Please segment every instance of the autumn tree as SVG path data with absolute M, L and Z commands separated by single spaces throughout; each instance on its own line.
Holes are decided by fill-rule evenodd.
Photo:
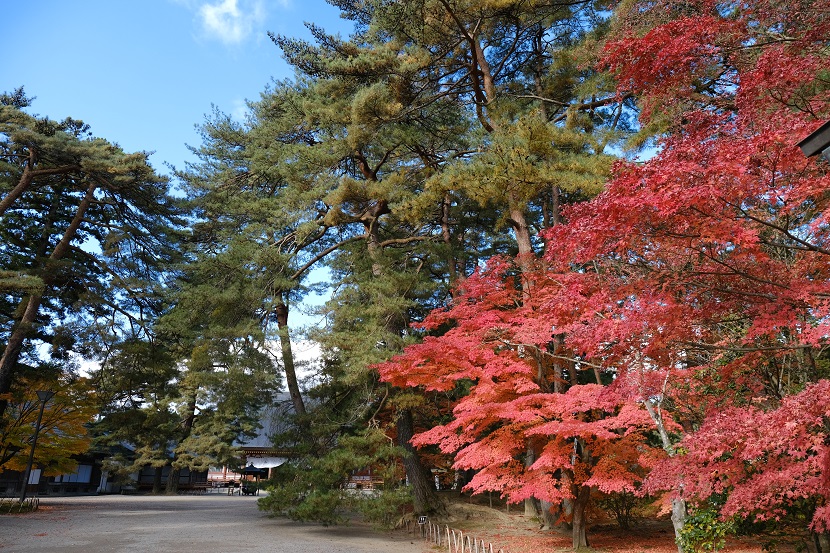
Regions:
M 338 256 L 334 266 L 343 268 L 344 279 L 334 316 L 343 319 L 343 329 L 365 329 L 326 336 L 337 352 L 360 351 L 356 368 L 378 359 L 376 344 L 390 353 L 398 352 L 408 320 L 420 318 L 418 307 L 432 305 L 415 296 L 403 297 L 390 286 L 397 278 L 396 260 L 450 281 L 465 276 L 473 266 L 468 262 L 500 250 L 532 258 L 539 245 L 534 232 L 556 220 L 564 196 L 578 197 L 596 191 L 609 164 L 601 154 L 614 127 L 623 120 L 617 95 L 591 70 L 581 71 L 571 46 L 601 24 L 603 17 L 588 3 L 573 6 L 511 3 L 495 5 L 460 2 L 362 3 L 338 2 L 345 15 L 357 23 L 357 32 L 348 42 L 311 25 L 317 45 L 284 37 L 274 37 L 287 59 L 315 83 L 315 91 L 327 100 L 324 108 L 307 109 L 316 99 L 303 104 L 313 143 L 303 149 L 330 152 L 332 144 L 344 145 L 339 156 L 354 168 L 341 181 L 322 180 L 320 184 L 337 183 L 325 203 L 333 205 L 326 218 L 344 223 L 363 223 L 367 240 L 364 260 Z M 399 273 L 411 291 L 422 276 Z M 383 327 L 373 331 L 366 323 L 379 315 Z M 479 217 L 474 226 L 464 224 L 473 211 Z M 366 336 L 365 346 L 357 349 L 355 339 Z M 595 137 L 584 133 L 587 129 L 603 128 Z M 408 412 L 401 410 L 398 423 L 408 421 Z M 313 157 L 318 168 L 330 166 Z M 336 139 L 326 137 L 333 129 Z M 594 103 L 582 102 L 590 95 Z
M 25 381 L 26 387 L 7 394 L 8 407 L 5 414 L 6 420 L 0 435 L 0 466 L 5 470 L 25 471 L 41 403 L 35 391 L 48 389 L 56 393 L 44 406 L 36 452 L 36 465 L 42 469 L 45 475 L 55 475 L 73 472 L 78 466 L 73 456 L 86 453 L 92 440 L 87 428 L 95 415 L 95 392 L 89 379 L 64 376 L 56 380 Z
M 823 379 L 776 402 L 776 409 L 758 405 L 730 406 L 712 413 L 698 430 L 685 438 L 682 445 L 689 453 L 675 456 L 660 465 L 649 477 L 651 488 L 674 488 L 679 474 L 683 476 L 683 493 L 703 505 L 712 498 L 718 498 L 719 514 L 726 520 L 747 520 L 753 523 L 773 523 L 785 528 L 802 526 L 806 519 L 813 534 L 809 548 L 824 552 L 828 544 L 826 538 L 830 524 L 827 496 L 827 422 L 830 411 L 827 392 L 830 380 Z
M 601 367 L 614 367 L 620 382 L 628 382 L 631 397 L 648 411 L 670 457 L 690 452 L 674 462 L 673 519 L 678 536 L 683 530 L 687 502 L 709 497 L 696 485 L 688 487 L 682 482 L 710 479 L 711 489 L 723 489 L 707 465 L 695 463 L 696 432 L 717 432 L 720 411 L 749 415 L 751 402 L 771 417 L 792 402 L 787 397 L 827 378 L 821 359 L 826 337 L 826 260 L 827 166 L 805 159 L 795 144 L 828 117 L 826 62 L 827 21 L 820 8 L 758 2 L 738 7 L 712 2 L 694 2 L 683 7 L 662 3 L 620 14 L 618 39 L 606 46 L 606 63 L 619 75 L 621 92 L 638 95 L 643 125 L 664 132 L 659 153 L 643 164 L 620 164 L 606 190 L 595 201 L 566 211 L 569 224 L 549 233 L 549 260 L 560 275 L 562 309 L 548 319 L 571 347 Z M 811 525 L 821 550 L 827 542 L 819 508 Z M 760 456 L 776 455 L 774 441 L 753 450 Z M 687 440 L 678 444 L 670 425 L 680 425 Z M 799 434 L 811 434 L 811 426 L 803 427 L 794 419 Z M 743 512 L 727 499 L 729 513 Z M 811 495 L 808 487 L 794 495 Z
M 531 273 L 515 264 L 493 259 L 488 269 L 466 279 L 447 308 L 433 311 L 421 325 L 429 332 L 443 327 L 446 331 L 426 336 L 422 343 L 408 347 L 405 352 L 378 367 L 382 377 L 399 387 L 446 391 L 462 385 L 470 390 L 454 407 L 452 420 L 417 435 L 413 443 L 420 446 L 435 444 L 454 457 L 454 468 L 477 470 L 467 488 L 474 493 L 497 490 L 512 503 L 535 497 L 553 506 L 557 517 L 571 521 L 574 549 L 587 545 L 587 508 L 592 489 L 608 493 L 637 491 L 647 470 L 649 419 L 635 404 L 630 404 L 588 363 L 573 361 L 559 372 L 549 367 L 568 358 L 550 344 L 555 341 L 548 322 L 549 296 L 538 292 L 554 286 L 542 269 Z M 519 280 L 530 276 L 534 284 L 530 295 L 517 285 Z M 528 448 L 536 453 L 530 464 L 524 460 Z
M 696 2 L 679 10 L 665 3 L 621 14 L 617 29 L 623 36 L 606 47 L 606 63 L 621 77 L 620 95 L 638 95 L 644 128 L 665 133 L 660 153 L 643 165 L 619 165 L 607 191 L 592 202 L 565 210 L 567 224 L 544 233 L 548 246 L 541 275 L 533 277 L 532 293 L 525 300 L 541 307 L 525 314 L 522 333 L 504 335 L 502 310 L 491 312 L 492 340 L 524 346 L 523 355 L 530 356 L 540 336 L 561 337 L 562 348 L 546 352 L 573 366 L 594 367 L 616 375 L 615 389 L 648 412 L 669 457 L 694 446 L 693 432 L 719 428 L 705 423 L 715 412 L 763 397 L 762 410 L 773 416 L 778 405 L 803 386 L 824 379 L 821 359 L 826 319 L 825 232 L 826 168 L 803 159 L 794 145 L 827 117 L 825 20 L 810 9 L 793 18 L 793 11 L 766 4 L 726 14 L 726 6 Z M 693 474 L 705 481 L 722 450 L 715 448 L 704 466 L 675 459 L 673 517 L 679 534 L 683 528 L 685 501 L 708 496 L 700 485 L 693 492 L 679 484 Z M 454 367 L 470 346 L 487 342 L 474 334 L 470 344 L 445 356 L 439 337 L 430 353 L 442 361 L 433 363 L 416 347 L 402 365 L 418 373 L 419 362 L 434 371 L 476 374 L 474 366 Z M 436 436 L 450 447 L 461 447 L 457 432 Z M 812 522 L 820 545 L 824 526 L 819 517 Z M 675 440 L 680 428 L 690 436 L 679 450 Z M 824 451 L 807 449 L 795 459 L 810 459 Z M 483 302 L 477 297 L 469 299 L 473 318 Z M 795 497 L 815 497 L 809 483 Z M 756 455 L 778 455 L 772 442 L 764 453 L 752 448 Z M 405 380 L 405 371 L 392 370 L 389 377 Z M 810 425 L 799 432 L 807 437 L 817 430 Z M 536 332 L 536 341 L 515 338 Z M 523 383 L 522 377 L 511 375 L 507 382 Z M 744 512 L 730 502 L 726 512 Z M 410 384 L 425 385 L 415 375 Z

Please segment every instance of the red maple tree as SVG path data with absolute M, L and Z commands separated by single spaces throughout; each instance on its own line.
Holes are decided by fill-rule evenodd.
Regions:
M 413 441 L 416 446 L 438 445 L 443 453 L 455 455 L 454 469 L 474 469 L 476 473 L 466 488 L 474 493 L 496 490 L 515 503 L 531 497 L 552 503 L 558 514 L 572 523 L 574 548 L 587 545 L 586 509 L 592 488 L 606 493 L 636 490 L 645 474 L 644 453 L 649 450 L 645 432 L 652 427 L 647 414 L 635 404 L 621 401 L 614 387 L 595 383 L 598 375 L 588 367 L 571 363 L 565 370 L 552 366 L 566 356 L 552 354 L 550 325 L 540 313 L 544 308 L 536 299 L 546 299 L 546 294 L 529 294 L 514 282 L 529 275 L 526 262 L 519 278 L 517 267 L 501 259 L 493 259 L 488 268 L 466 279 L 448 309 L 433 311 L 421 325 L 425 330 L 448 329 L 438 336 L 430 336 L 377 368 L 382 378 L 400 387 L 416 387 L 428 391 L 449 391 L 460 385 L 470 388 L 454 407 L 452 420 L 417 435 Z M 544 270 L 532 271 L 533 291 L 551 289 Z M 528 450 L 534 451 L 534 459 L 528 464 L 526 457 Z
M 677 529 L 683 525 L 684 498 L 695 500 L 720 477 L 708 470 L 719 452 L 705 446 L 718 429 L 745 432 L 765 420 L 786 423 L 787 435 L 827 440 L 827 421 L 796 416 L 792 394 L 816 394 L 810 383 L 824 384 L 828 375 L 822 357 L 828 339 L 830 178 L 826 163 L 806 159 L 795 145 L 830 116 L 830 75 L 827 71 L 830 3 L 824 1 L 804 3 L 758 1 L 737 4 L 707 1 L 634 3 L 631 17 L 623 20 L 620 40 L 608 44 L 606 64 L 619 75 L 621 92 L 636 94 L 643 108 L 642 124 L 664 130 L 659 153 L 643 164 L 620 163 L 605 192 L 592 202 L 570 208 L 566 214 L 569 224 L 550 230 L 547 257 L 570 296 L 550 320 L 564 333 L 569 347 L 614 370 L 631 395 L 650 411 L 670 456 L 678 451 L 665 423 L 671 418 L 684 428 L 683 459 L 669 460 L 659 482 L 676 493 L 675 518 Z M 772 516 L 786 501 L 775 506 L 774 491 L 759 513 L 755 496 L 730 479 L 731 491 L 723 512 Z M 815 488 L 813 479 L 794 480 L 786 497 L 813 497 L 812 529 L 826 531 L 828 492 Z M 826 470 L 825 451 L 819 447 L 788 459 L 795 471 Z M 756 432 L 757 440 L 767 439 L 766 455 L 776 456 L 781 432 Z M 758 471 L 752 482 L 768 479 L 772 490 L 773 470 Z M 729 443 L 741 447 L 735 435 Z
M 830 117 L 830 80 L 827 45 L 830 28 L 830 1 L 802 3 L 753 0 L 739 3 L 660 0 L 627 5 L 632 15 L 620 14 L 617 39 L 607 44 L 605 64 L 620 80 L 620 92 L 637 96 L 644 128 L 660 132 L 659 152 L 644 163 L 619 162 L 605 191 L 592 201 L 565 209 L 566 224 L 544 231 L 548 249 L 532 275 L 525 262 L 522 276 L 533 285 L 519 292 L 509 263 L 499 260 L 466 281 L 450 308 L 432 313 L 424 328 L 439 331 L 380 368 L 383 378 L 397 385 L 445 390 L 464 382 L 471 390 L 455 409 L 454 420 L 416 437 L 418 444 L 434 443 L 456 455 L 456 466 L 480 470 L 470 489 L 498 489 L 515 501 L 524 497 L 577 498 L 585 487 L 625 489 L 636 484 L 645 459 L 621 453 L 641 444 L 647 416 L 658 433 L 667 458 L 650 479 L 650 489 L 671 490 L 676 530 L 683 528 L 686 500 L 699 501 L 715 490 L 729 495 L 721 513 L 769 519 L 799 499 L 809 498 L 811 528 L 820 543 L 829 544 L 828 433 L 826 346 L 830 335 L 830 174 L 827 163 L 803 157 L 796 144 Z M 530 447 L 540 454 L 528 467 L 521 456 Z M 597 386 L 603 374 L 614 376 L 612 386 Z

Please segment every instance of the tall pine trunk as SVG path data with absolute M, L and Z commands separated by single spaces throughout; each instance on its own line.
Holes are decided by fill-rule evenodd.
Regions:
M 179 444 L 185 441 L 191 434 L 195 421 L 197 400 L 195 391 L 191 393 L 187 406 L 187 412 L 182 424 L 182 435 Z M 171 462 L 171 470 L 168 477 L 166 491 L 169 494 L 174 494 L 178 492 L 181 468 L 178 464 L 178 454 L 174 452 L 174 456 Z
M 433 487 L 433 483 L 429 473 L 423 465 L 415 448 L 411 443 L 414 433 L 414 426 L 412 412 L 408 409 L 403 409 L 397 413 L 396 427 L 398 439 L 398 444 L 407 451 L 403 461 L 406 474 L 413 491 L 414 507 L 416 513 L 433 513 L 442 511 L 442 505 Z M 384 201 L 378 201 L 364 222 L 364 226 L 367 238 L 367 250 L 372 262 L 372 274 L 374 278 L 381 278 L 384 274 L 384 269 L 380 261 L 381 249 L 378 225 L 378 218 L 382 215 L 388 213 L 388 204 Z M 391 313 L 385 318 L 386 331 L 399 335 L 405 326 L 404 318 L 395 313 Z M 377 301 L 383 301 L 382 297 Z
M 398 414 L 396 427 L 399 446 L 406 450 L 406 454 L 403 460 L 407 476 L 413 492 L 414 510 L 416 514 L 435 514 L 443 511 L 443 506 L 433 486 L 429 473 L 422 463 L 411 441 L 414 435 L 414 426 L 412 414 L 409 409 L 402 409 Z
M 522 277 L 522 291 L 523 301 L 530 297 L 532 284 L 528 276 L 530 272 L 530 262 L 534 255 L 529 225 L 523 211 L 515 199 L 511 199 L 509 209 L 510 219 L 515 235 L 518 252 L 518 261 Z M 524 500 L 524 514 L 529 517 L 538 516 L 539 512 L 537 507 L 538 499 L 530 497 Z M 529 446 L 526 452 L 525 467 L 529 467 L 535 460 L 536 454 L 533 448 Z
M 178 493 L 180 473 L 180 468 L 171 465 L 171 469 L 168 476 L 166 487 L 166 493 L 170 494 L 174 494 Z
M 0 360 L 0 395 L 8 393 L 10 389 L 16 367 L 25 342 L 32 334 L 35 327 L 37 315 L 43 300 L 43 293 L 34 293 L 21 303 L 26 305 L 22 317 L 12 330 Z M 54 276 L 49 271 L 49 265 L 62 259 L 69 250 L 70 243 L 75 237 L 84 219 L 84 215 L 94 199 L 94 193 L 97 188 L 97 183 L 91 183 L 88 188 L 84 197 L 76 210 L 75 215 L 48 259 L 43 281 L 44 290 L 54 282 Z M 6 399 L 1 399 L 0 404 L 0 418 L 2 418 L 8 404 Z
M 284 371 L 285 370 L 286 382 L 295 412 L 296 414 L 301 416 L 307 414 L 301 394 L 295 368 L 294 360 L 288 325 L 288 314 L 289 312 L 287 303 L 283 302 L 276 307 L 276 312 Z
M 153 494 L 157 494 L 161 493 L 162 488 L 163 466 L 154 467 L 154 474 L 152 492 Z

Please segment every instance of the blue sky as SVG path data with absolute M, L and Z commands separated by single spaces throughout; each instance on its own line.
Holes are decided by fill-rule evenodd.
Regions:
M 24 3 L 0 0 L 0 44 L 4 53 L 0 78 L 0 91 L 10 91 L 22 85 L 29 96 L 37 97 L 29 111 L 58 120 L 68 116 L 90 123 L 94 134 L 121 145 L 126 151 L 155 151 L 150 160 L 159 172 L 167 173 L 166 162 L 182 168 L 184 160 L 193 159 L 184 144 L 198 146 L 199 138 L 194 126 L 202 122 L 214 103 L 224 113 L 242 114 L 246 99 L 256 100 L 273 78 L 282 79 L 293 75 L 266 32 L 309 38 L 304 21 L 316 22 L 331 32 L 349 33 L 350 23 L 340 19 L 338 10 L 321 0 L 30 0 Z
M 241 117 L 245 110 L 245 100 L 257 100 L 271 80 L 289 78 L 294 75 L 266 33 L 311 38 L 303 23 L 310 20 L 331 32 L 348 36 L 352 24 L 339 18 L 339 11 L 322 0 L 29 0 L 24 4 L 10 0 L 0 0 L 0 44 L 5 55 L 0 70 L 0 91 L 10 92 L 21 85 L 35 101 L 28 111 L 57 120 L 70 116 L 90 124 L 93 134 L 121 145 L 127 151 L 152 151 L 151 162 L 160 173 L 170 174 L 167 163 L 182 169 L 185 161 L 194 159 L 185 145 L 199 146 L 200 139 L 195 128 L 215 104 L 221 111 Z M 308 317 L 295 309 L 291 325 L 319 324 L 319 317 Z M 323 302 L 325 297 L 308 297 L 306 305 Z M 311 281 L 325 279 L 326 272 L 314 273 Z

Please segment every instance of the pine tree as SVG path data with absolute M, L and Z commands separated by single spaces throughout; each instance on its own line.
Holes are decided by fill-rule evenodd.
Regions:
M 94 352 L 94 342 L 102 343 L 103 335 L 94 336 L 98 318 L 109 317 L 114 328 L 120 324 L 143 326 L 143 313 L 158 311 L 160 299 L 154 292 L 164 283 L 164 266 L 176 257 L 174 245 L 179 224 L 177 206 L 167 194 L 168 180 L 157 175 L 149 164 L 145 152 L 129 154 L 102 138 L 93 138 L 84 122 L 70 119 L 59 122 L 26 114 L 28 103 L 22 91 L 4 96 L 0 111 L 0 206 L 2 245 L 1 251 L 3 292 L 0 334 L 4 344 L 0 367 L 0 395 L 14 389 L 16 377 L 29 366 L 41 365 L 36 345 L 42 343 L 51 346 L 53 356 L 60 358 L 73 349 Z M 5 410 L 6 400 L 0 400 L 0 415 Z M 77 337 L 93 340 L 85 344 Z M 87 325 L 88 332 L 77 331 Z

